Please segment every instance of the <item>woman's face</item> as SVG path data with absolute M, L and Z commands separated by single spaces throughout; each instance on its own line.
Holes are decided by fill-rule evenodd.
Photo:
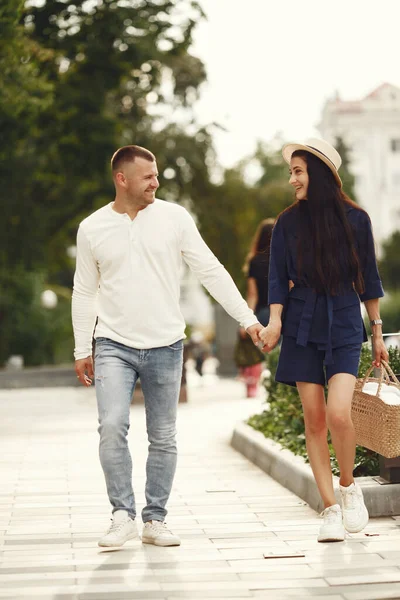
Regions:
M 295 189 L 295 194 L 296 200 L 304 200 L 307 198 L 307 194 L 309 179 L 307 169 L 307 165 L 304 159 L 300 157 L 292 157 L 290 165 L 290 178 L 289 182 Z

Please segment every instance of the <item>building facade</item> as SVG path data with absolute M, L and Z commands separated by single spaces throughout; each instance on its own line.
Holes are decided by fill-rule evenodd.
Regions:
M 344 101 L 337 95 L 326 102 L 318 128 L 322 137 L 333 144 L 337 138 L 341 137 L 349 150 L 350 169 L 355 177 L 355 190 L 358 202 L 367 210 L 371 218 L 378 250 L 380 251 L 382 242 L 395 231 L 400 229 L 400 89 L 386 82 L 360 100 Z

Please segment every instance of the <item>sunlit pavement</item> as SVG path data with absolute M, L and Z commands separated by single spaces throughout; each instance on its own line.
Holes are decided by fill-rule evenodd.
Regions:
M 235 423 L 262 409 L 262 399 L 248 400 L 243 397 L 244 385 L 237 381 L 226 379 L 207 382 L 197 388 L 190 382 L 189 402 L 179 406 L 179 459 L 174 488 L 169 504 L 168 526 L 182 537 L 181 547 L 160 548 L 129 541 L 122 549 L 112 552 L 99 550 L 97 540 L 109 525 L 110 512 L 98 456 L 97 414 L 93 389 L 65 388 L 0 391 L 0 598 L 37 598 L 41 600 L 115 599 L 234 598 L 319 598 L 363 600 L 400 597 L 400 521 L 390 518 L 374 520 L 365 531 L 337 544 L 317 544 L 316 537 L 320 521 L 314 511 L 229 447 L 229 440 Z M 135 405 L 132 409 L 129 439 L 134 462 L 134 482 L 139 514 L 144 502 L 144 467 L 147 449 L 143 407 Z

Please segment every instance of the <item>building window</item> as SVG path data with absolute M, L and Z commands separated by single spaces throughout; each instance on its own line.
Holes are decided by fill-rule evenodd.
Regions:
M 391 142 L 391 151 L 394 153 L 400 153 L 400 138 L 396 138 L 398 139 L 392 139 Z

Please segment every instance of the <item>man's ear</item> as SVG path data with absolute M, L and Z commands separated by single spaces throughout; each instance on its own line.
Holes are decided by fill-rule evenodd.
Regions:
M 114 177 L 116 183 L 120 185 L 125 185 L 126 181 L 125 175 L 121 172 L 117 172 Z

